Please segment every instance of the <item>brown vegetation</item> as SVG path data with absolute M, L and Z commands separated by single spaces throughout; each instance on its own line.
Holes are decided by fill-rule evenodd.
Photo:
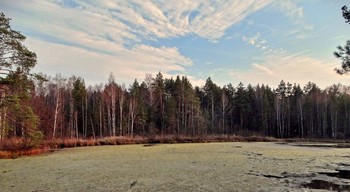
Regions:
M 17 138 L 7 139 L 0 142 L 0 158 L 15 158 L 24 155 L 34 155 L 59 149 L 77 147 L 93 146 L 112 145 L 144 144 L 164 144 L 187 143 L 198 143 L 221 142 L 280 142 L 295 143 L 299 142 L 310 143 L 350 143 L 350 140 L 341 140 L 319 139 L 303 139 L 299 138 L 287 139 L 279 139 L 271 137 L 253 136 L 224 135 L 206 135 L 201 136 L 169 135 L 144 137 L 140 136 L 130 137 L 121 136 L 111 137 L 107 137 L 96 139 L 81 139 L 69 138 L 63 139 L 47 140 L 35 147 L 29 147 L 24 140 L 25 139 Z
M 245 137 L 234 135 L 220 135 L 198 136 L 191 137 L 191 136 L 167 135 L 163 136 L 140 137 L 142 136 L 130 137 L 119 136 L 117 137 L 107 137 L 96 139 L 77 139 L 73 138 L 49 140 L 43 142 L 42 144 L 35 147 L 28 147 L 24 139 L 18 138 L 7 139 L 0 142 L 0 158 L 15 158 L 19 156 L 26 155 L 32 155 L 39 154 L 57 149 L 77 147 L 91 146 L 112 145 L 142 144 L 169 143 L 167 144 L 176 143 L 196 143 L 219 142 L 275 142 L 280 140 L 271 137 L 267 137 L 255 136 Z
M 33 155 L 40 154 L 44 152 L 49 151 L 50 148 L 47 146 L 42 144 L 40 145 L 30 145 L 28 144 L 29 142 L 22 138 L 13 138 L 9 139 L 5 139 L 0 142 L 0 158 L 14 158 L 25 155 Z

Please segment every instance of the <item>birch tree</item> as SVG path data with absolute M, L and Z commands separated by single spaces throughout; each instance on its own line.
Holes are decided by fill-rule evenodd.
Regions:
M 129 114 L 131 123 L 130 134 L 132 138 L 134 135 L 134 127 L 135 121 L 138 111 L 138 103 L 140 91 L 139 90 L 139 85 L 136 79 L 135 80 L 133 84 L 130 89 L 129 109 Z
M 115 82 L 115 78 L 113 74 L 114 73 L 111 73 L 108 80 L 108 86 L 107 90 L 110 100 L 111 106 L 108 106 L 109 109 L 111 113 L 111 120 L 112 136 L 116 136 L 116 99 L 117 89 L 117 85 Z
M 57 74 L 55 78 L 53 78 L 53 82 L 55 87 L 55 102 L 54 117 L 53 128 L 52 139 L 56 138 L 55 137 L 56 132 L 59 119 L 60 114 L 63 106 L 63 96 L 62 91 L 63 91 L 66 79 L 63 78 L 61 74 Z

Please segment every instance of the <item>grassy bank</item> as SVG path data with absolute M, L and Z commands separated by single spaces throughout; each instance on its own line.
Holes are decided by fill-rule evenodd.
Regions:
M 142 136 L 130 137 L 125 137 L 121 136 L 115 137 L 107 137 L 95 139 L 80 139 L 72 138 L 50 140 L 46 140 L 36 147 L 28 147 L 23 139 L 19 138 L 15 138 L 3 140 L 0 143 L 0 158 L 15 158 L 24 155 L 34 155 L 50 151 L 57 149 L 77 147 L 93 146 L 112 145 L 118 145 L 141 144 L 161 144 L 184 143 L 198 143 L 221 142 L 275 142 L 280 140 L 275 138 L 269 137 L 253 136 L 247 137 L 232 135 L 221 135 L 199 136 L 184 136 L 162 135 L 164 136 L 140 137 Z
M 327 139 L 305 138 L 278 139 L 273 137 L 251 136 L 243 137 L 245 136 L 229 135 L 184 136 L 162 135 L 164 136 L 140 137 L 142 136 L 130 137 L 119 136 L 115 137 L 107 137 L 95 139 L 80 139 L 72 138 L 50 140 L 46 140 L 36 147 L 27 147 L 25 140 L 18 138 L 7 139 L 0 142 L 0 158 L 14 158 L 25 155 L 35 155 L 55 150 L 56 149 L 79 147 L 92 146 L 115 145 L 144 144 L 163 144 L 186 143 L 200 143 L 223 142 L 273 142 L 302 143 L 344 143 L 347 147 L 350 142 L 349 140 L 333 140 Z

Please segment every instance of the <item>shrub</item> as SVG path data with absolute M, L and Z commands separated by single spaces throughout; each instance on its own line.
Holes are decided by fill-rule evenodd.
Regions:
M 25 144 L 24 139 L 20 138 L 11 138 L 9 139 L 5 139 L 0 142 L 0 150 L 3 151 L 19 151 L 25 149 Z
M 27 138 L 25 140 L 25 147 L 26 151 L 27 149 L 31 149 L 39 146 L 39 144 L 41 144 L 43 139 L 43 135 L 41 131 L 34 131 L 30 133 L 29 133 Z

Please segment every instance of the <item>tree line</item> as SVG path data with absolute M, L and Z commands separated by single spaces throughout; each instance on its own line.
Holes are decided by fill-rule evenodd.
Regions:
M 107 83 L 94 86 L 86 86 L 83 79 L 75 76 L 66 78 L 59 74 L 54 77 L 44 77 L 49 81 L 33 80 L 29 104 L 40 121 L 38 128 L 43 134 L 46 139 L 61 138 L 75 138 L 79 139 L 115 136 L 126 136 L 179 135 L 194 136 L 212 134 L 261 135 L 282 138 L 325 138 L 344 139 L 350 137 L 350 86 L 334 85 L 322 90 L 314 83 L 310 82 L 303 87 L 282 80 L 275 90 L 267 85 L 246 86 L 240 83 L 236 86 L 230 84 L 220 87 L 209 78 L 203 87 L 193 86 L 186 76 L 165 79 L 160 71 L 154 78 L 149 73 L 142 82 L 135 81 L 128 88 L 123 84 L 115 83 L 115 77 L 111 73 Z M 17 124 L 10 127 L 1 126 L 1 138 L 16 136 L 23 137 L 22 124 Z

